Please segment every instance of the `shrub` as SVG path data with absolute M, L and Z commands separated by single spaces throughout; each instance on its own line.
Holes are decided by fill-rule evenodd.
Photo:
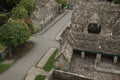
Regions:
M 29 29 L 32 34 L 35 33 L 34 27 L 32 22 L 31 19 L 27 18 L 25 21 L 25 22 L 27 25 Z
M 29 39 L 30 35 L 30 33 L 27 27 L 24 27 L 20 22 L 16 21 L 10 21 L 12 22 L 8 22 L 0 27 L 0 43 L 5 44 L 3 45 L 14 47 L 14 48 L 19 46 Z
M 29 28 L 27 29 L 29 29 L 31 34 L 33 34 L 35 32 L 34 29 L 32 22 L 29 18 L 25 18 L 27 19 L 17 19 L 17 21 L 18 21 L 24 25 L 25 26 Z
M 28 16 L 28 12 L 24 7 L 20 6 L 19 6 L 15 8 L 11 11 L 11 17 L 14 19 L 21 19 L 29 17 Z
M 20 4 L 18 5 L 20 6 L 24 6 L 26 10 L 27 10 L 29 15 L 35 10 L 35 0 L 21 0 Z
M 7 22 L 8 18 L 9 18 L 8 15 L 9 14 L 1 13 L 0 14 L 0 26 L 6 22 Z

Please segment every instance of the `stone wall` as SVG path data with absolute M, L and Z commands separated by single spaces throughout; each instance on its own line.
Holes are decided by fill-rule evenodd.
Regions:
M 67 71 L 69 70 L 71 60 L 73 52 L 73 49 L 71 45 L 66 41 L 63 45 L 62 43 L 58 54 L 59 55 L 57 55 L 54 63 L 55 69 Z
M 51 74 L 47 77 L 48 78 L 44 80 L 94 80 L 89 78 L 88 78 L 81 75 L 76 74 L 72 73 L 59 70 L 53 70 L 53 71 L 49 73 Z
M 54 0 L 36 0 L 36 3 L 37 7 L 36 5 L 37 8 L 35 12 L 33 12 L 32 16 L 31 14 L 31 19 L 33 23 L 36 30 L 38 30 L 42 28 L 50 21 L 56 17 L 58 12 L 58 6 L 56 1 Z

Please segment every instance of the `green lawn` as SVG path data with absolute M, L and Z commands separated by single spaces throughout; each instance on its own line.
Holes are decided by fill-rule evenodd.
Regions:
M 58 51 L 58 49 L 56 49 L 48 60 L 46 64 L 44 65 L 43 69 L 46 71 L 50 71 L 53 67 L 53 63 L 56 55 Z
M 45 80 L 45 76 L 39 75 L 37 76 L 36 76 L 35 80 Z
M 13 63 L 8 63 L 10 64 L 0 64 L 0 73 L 4 72 L 6 70 L 13 65 L 11 64 Z

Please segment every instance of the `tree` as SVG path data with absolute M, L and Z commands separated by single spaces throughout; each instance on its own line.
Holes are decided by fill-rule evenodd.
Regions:
M 21 6 L 18 6 L 14 8 L 11 12 L 11 17 L 14 19 L 23 19 L 28 17 L 28 12 L 25 8 Z
M 34 11 L 36 7 L 35 4 L 35 0 L 21 0 L 20 4 L 18 5 L 21 6 L 25 7 L 25 8 L 28 12 L 29 15 Z
M 25 42 L 29 39 L 30 35 L 29 29 L 21 24 L 20 22 L 16 21 L 10 21 L 12 22 L 8 22 L 0 27 L 0 43 L 2 43 L 4 45 L 9 46 L 13 48 L 17 47 L 24 43 Z

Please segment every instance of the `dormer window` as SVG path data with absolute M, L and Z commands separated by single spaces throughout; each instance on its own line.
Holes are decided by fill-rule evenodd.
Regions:
M 95 23 L 90 23 L 88 26 L 88 33 L 99 34 L 100 34 L 101 30 L 101 26 L 99 24 Z

